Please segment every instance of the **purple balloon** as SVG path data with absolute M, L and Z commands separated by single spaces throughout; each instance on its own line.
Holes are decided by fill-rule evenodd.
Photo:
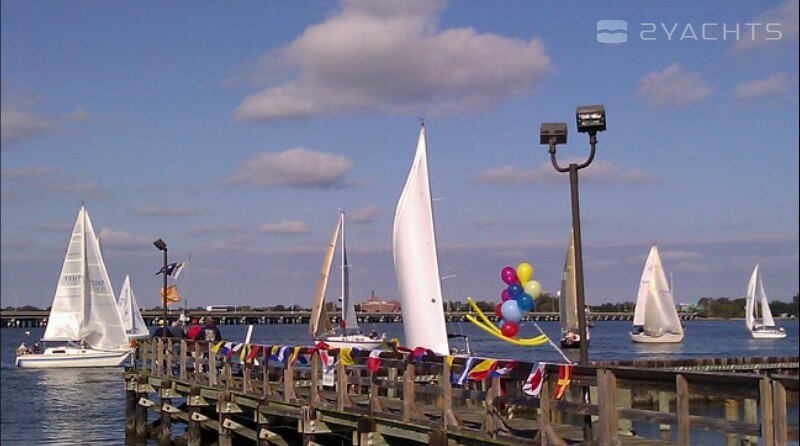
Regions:
M 501 301 L 504 302 L 510 299 L 511 299 L 511 295 L 509 293 L 508 289 L 503 289 L 503 290 L 501 293 Z
M 515 269 L 509 266 L 507 266 L 502 269 L 501 274 L 501 278 L 503 282 L 509 285 L 519 283 Z

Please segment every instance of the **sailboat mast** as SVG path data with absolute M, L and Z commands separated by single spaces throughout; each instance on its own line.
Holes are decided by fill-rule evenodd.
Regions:
M 347 273 L 346 268 L 348 267 L 346 261 L 346 254 L 345 229 L 344 212 L 342 209 L 340 217 L 340 227 L 342 243 L 341 256 L 341 263 L 342 267 L 341 278 L 341 320 L 340 324 L 344 330 L 347 326 L 347 305 L 349 305 L 349 300 L 347 294 Z

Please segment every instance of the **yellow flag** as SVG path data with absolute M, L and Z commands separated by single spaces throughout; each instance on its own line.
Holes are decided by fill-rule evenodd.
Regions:
M 339 352 L 339 359 L 343 365 L 354 365 L 355 363 L 351 355 L 351 349 L 349 348 L 341 348 Z

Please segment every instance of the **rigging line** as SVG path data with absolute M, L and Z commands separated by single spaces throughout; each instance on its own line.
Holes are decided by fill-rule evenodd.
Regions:
M 549 337 L 545 333 L 536 322 L 532 322 L 534 326 L 538 329 L 541 334 L 544 335 L 547 340 L 547 341 L 564 359 L 568 364 L 572 364 L 572 362 L 563 352 L 559 347 L 555 345 Z

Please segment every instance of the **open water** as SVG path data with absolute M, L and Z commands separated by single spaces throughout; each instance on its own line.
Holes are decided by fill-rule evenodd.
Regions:
M 29 346 L 43 335 L 43 328 L 33 329 L 2 328 L 0 332 L 0 445 L 124 445 L 124 388 L 121 368 L 33 370 L 15 368 L 14 361 L 16 347 L 23 341 Z M 782 320 L 778 322 L 789 332 L 787 338 L 780 340 L 753 340 L 741 321 L 703 321 L 686 322 L 686 337 L 682 343 L 671 345 L 635 345 L 627 337 L 631 322 L 596 322 L 591 332 L 590 360 L 610 360 L 619 359 L 772 356 L 798 356 L 798 320 Z M 468 323 L 449 324 L 448 331 L 468 335 L 474 355 L 496 358 L 511 358 L 531 362 L 543 361 L 562 362 L 560 355 L 550 346 L 518 347 L 493 338 Z M 307 325 L 259 325 L 254 328 L 252 342 L 273 345 L 301 345 L 307 338 Z M 243 341 L 248 327 L 241 325 L 224 325 L 219 327 L 224 338 Z M 402 338 L 402 324 L 376 324 L 377 329 L 392 337 Z M 553 339 L 558 339 L 558 322 L 539 322 L 539 327 Z M 529 337 L 538 335 L 537 329 L 531 322 L 521 327 L 520 336 Z M 719 444 L 708 437 L 699 437 L 693 444 Z M 578 350 L 564 352 L 577 362 Z M 373 326 L 361 327 L 370 330 Z

